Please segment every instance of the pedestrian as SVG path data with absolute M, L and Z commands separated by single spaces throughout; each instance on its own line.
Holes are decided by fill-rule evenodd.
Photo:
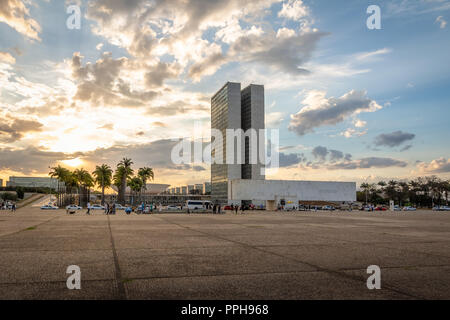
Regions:
M 239 206 L 237 205 L 234 206 L 235 212 L 236 216 L 238 213 Z
M 91 206 L 89 201 L 87 204 L 87 210 L 86 214 L 90 215 L 90 212 Z
M 15 212 L 16 210 L 16 203 L 13 203 L 12 206 L 12 212 Z
M 116 213 L 116 205 L 114 202 L 112 205 L 112 214 L 115 215 Z
M 219 203 L 218 208 L 218 214 L 221 214 L 221 206 Z

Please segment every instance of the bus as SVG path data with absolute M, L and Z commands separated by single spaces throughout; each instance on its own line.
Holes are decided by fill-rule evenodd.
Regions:
M 194 200 L 187 200 L 186 203 L 186 205 L 189 210 L 192 210 L 205 209 L 208 202 L 209 204 L 210 202 L 211 201 Z

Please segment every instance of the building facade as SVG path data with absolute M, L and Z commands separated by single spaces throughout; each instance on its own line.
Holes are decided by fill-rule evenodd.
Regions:
M 211 99 L 211 129 L 218 129 L 222 134 L 222 147 L 214 147 L 215 138 L 213 133 L 211 138 L 212 144 L 211 158 L 213 162 L 211 166 L 211 200 L 216 203 L 227 204 L 243 204 L 247 205 L 251 203 L 264 206 L 269 209 L 275 208 L 283 202 L 298 203 L 302 201 L 336 201 L 351 202 L 356 201 L 356 182 L 327 182 L 299 181 L 265 180 L 264 164 L 266 159 L 260 159 L 260 155 L 265 155 L 265 150 L 257 150 L 265 147 L 265 135 L 260 136 L 259 131 L 265 128 L 265 117 L 264 86 L 251 84 L 242 90 L 240 83 L 227 82 Z M 221 155 L 223 160 L 227 160 L 227 151 L 233 151 L 230 146 L 231 144 L 234 148 L 235 161 L 231 164 L 215 164 L 216 155 Z M 227 136 L 227 129 L 241 130 L 242 136 L 237 135 Z M 245 160 L 238 162 L 236 157 L 240 150 Z M 257 132 L 256 139 L 252 136 L 250 131 Z M 256 152 L 256 158 L 250 156 Z M 234 139 L 234 141 L 227 141 L 227 139 Z
M 249 179 L 264 180 L 265 178 L 263 167 L 258 159 L 259 153 L 257 149 L 259 144 L 259 129 L 264 129 L 264 87 L 261 85 L 256 85 L 252 84 L 241 91 L 241 83 L 237 83 L 227 82 L 211 99 L 211 128 L 219 130 L 222 134 L 222 147 L 217 148 L 213 148 L 211 156 L 213 160 L 218 158 L 224 160 L 222 164 L 215 163 L 211 164 L 211 194 L 212 200 L 221 203 L 227 203 L 229 198 L 228 189 L 228 181 L 236 179 Z M 227 149 L 231 145 L 234 149 L 234 158 L 232 163 L 225 163 L 227 159 Z M 242 130 L 242 136 L 227 136 L 227 129 L 231 129 L 235 131 Z M 256 129 L 256 140 L 251 143 L 252 136 L 247 134 L 249 129 Z M 256 152 L 257 157 L 251 161 L 250 154 Z M 235 141 L 226 141 L 231 138 Z M 242 154 L 242 159 L 237 158 Z
M 57 190 L 58 186 L 64 185 L 57 180 L 50 177 L 19 177 L 11 176 L 5 185 L 8 187 L 17 187 L 40 188 L 48 188 L 52 189 Z

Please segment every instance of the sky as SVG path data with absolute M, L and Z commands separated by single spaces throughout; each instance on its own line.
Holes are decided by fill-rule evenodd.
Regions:
M 291 0 L 246 0 L 244 6 L 241 0 L 127 0 L 67 1 L 47 0 L 0 0 L 0 179 L 7 180 L 9 176 L 47 176 L 50 166 L 60 164 L 70 169 L 82 167 L 91 170 L 103 163 L 115 166 L 125 156 L 133 159 L 135 168 L 146 166 L 154 168 L 155 182 L 176 185 L 209 181 L 211 172 L 206 164 L 175 165 L 169 157 L 177 139 L 190 136 L 196 121 L 206 128 L 210 128 L 210 97 L 228 81 L 265 85 L 266 128 L 280 129 L 280 169 L 275 173 L 268 172 L 268 179 L 372 182 L 393 179 L 410 179 L 417 176 L 436 175 L 442 178 L 450 178 L 450 24 L 450 1 L 442 0 L 345 1 Z M 366 23 L 373 13 L 366 13 L 369 5 L 379 5 L 381 29 L 369 29 Z M 80 7 L 80 28 L 69 28 L 74 11 L 66 11 L 73 5 Z

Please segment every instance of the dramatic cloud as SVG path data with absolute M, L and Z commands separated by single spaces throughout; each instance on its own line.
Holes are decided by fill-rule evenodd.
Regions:
M 374 112 L 382 108 L 377 102 L 368 98 L 366 91 L 357 91 L 353 90 L 338 98 L 326 98 L 326 92 L 314 90 L 307 93 L 306 97 L 302 102 L 305 106 L 296 114 L 291 115 L 291 120 L 288 129 L 295 132 L 299 135 L 304 135 L 313 132 L 315 128 L 328 125 L 334 125 L 343 121 L 349 116 L 358 114 L 364 112 Z
M 23 149 L 0 148 L 0 170 L 9 170 L 29 174 L 33 172 L 36 172 L 40 173 L 48 171 L 48 166 L 52 165 L 59 161 L 73 159 L 73 157 L 60 152 L 52 152 L 38 149 L 34 147 L 30 147 Z
M 396 147 L 402 145 L 404 142 L 412 140 L 415 138 L 415 134 L 408 133 L 400 131 L 396 131 L 388 134 L 381 134 L 376 137 L 374 142 L 376 146 L 381 146 Z
M 435 160 L 433 160 L 429 163 L 422 162 L 418 163 L 417 167 L 418 167 L 420 173 L 432 174 L 443 173 L 449 173 L 450 171 L 450 159 L 447 159 L 443 157 L 440 158 Z
M 24 134 L 31 132 L 37 132 L 42 131 L 43 125 L 39 122 L 32 120 L 28 120 L 16 119 L 8 121 L 5 121 L 5 119 L 0 119 L 0 141 L 9 143 L 18 141 L 23 138 Z
M 105 51 L 100 59 L 95 62 L 95 64 L 88 63 L 82 67 L 82 56 L 78 53 L 74 53 L 72 60 L 72 71 L 74 79 L 78 82 L 77 92 L 74 97 L 75 100 L 88 101 L 95 105 L 107 105 L 127 107 L 139 107 L 144 105 L 157 96 L 158 92 L 150 90 L 146 91 L 131 88 L 133 83 L 132 79 L 127 79 L 125 74 L 131 73 L 134 66 L 128 59 L 124 57 L 117 59 L 112 58 L 111 53 Z M 160 64 L 153 70 L 146 75 L 146 84 L 153 86 L 161 84 L 165 78 L 171 76 L 171 72 L 166 64 Z
M 5 23 L 18 32 L 24 35 L 29 38 L 36 40 L 40 40 L 39 35 L 41 29 L 39 24 L 33 19 L 30 16 L 29 10 L 26 4 L 30 4 L 30 1 L 14 0 L 0 0 L 0 21 Z

